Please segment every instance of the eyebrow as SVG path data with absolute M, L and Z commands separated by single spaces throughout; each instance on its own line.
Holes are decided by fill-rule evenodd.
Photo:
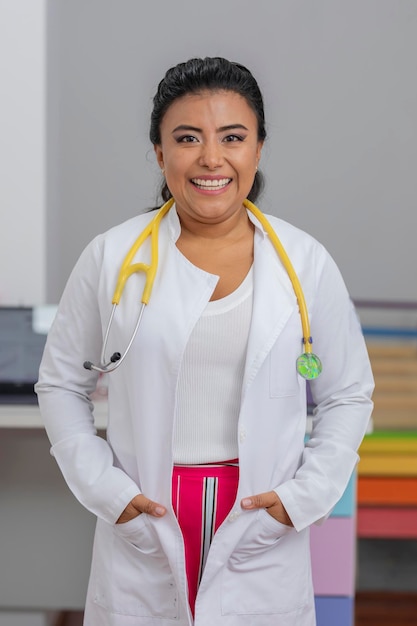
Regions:
M 235 123 L 237 124 L 232 124 L 220 127 L 217 130 L 217 132 L 225 132 L 231 130 L 239 129 L 248 131 L 248 128 L 242 124 Z M 180 131 L 184 131 L 203 132 L 201 128 L 191 126 L 191 125 L 182 124 L 173 129 L 172 133 Z

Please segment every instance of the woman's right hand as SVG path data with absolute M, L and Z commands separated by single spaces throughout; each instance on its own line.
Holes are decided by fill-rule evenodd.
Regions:
M 128 522 L 142 513 L 146 513 L 155 517 L 162 517 L 166 512 L 165 507 L 147 498 L 142 494 L 139 494 L 132 499 L 126 507 L 116 522 L 116 524 L 120 524 Z

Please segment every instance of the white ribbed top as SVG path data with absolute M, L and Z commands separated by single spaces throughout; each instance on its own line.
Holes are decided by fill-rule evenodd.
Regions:
M 238 457 L 237 426 L 240 408 L 242 384 L 252 311 L 253 273 L 251 269 L 238 289 L 228 296 L 219 300 L 209 302 L 202 316 L 194 327 L 186 348 L 180 372 L 173 447 L 175 464 L 201 464 L 229 460 Z

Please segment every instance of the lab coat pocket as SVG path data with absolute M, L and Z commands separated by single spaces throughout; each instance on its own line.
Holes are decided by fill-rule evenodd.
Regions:
M 156 617 L 171 619 L 178 618 L 178 605 L 177 588 L 167 559 L 151 521 L 146 514 L 142 514 L 124 524 L 109 525 L 100 521 L 97 528 L 93 559 L 92 578 L 90 584 L 94 597 L 94 602 L 112 613 L 129 616 Z
M 270 614 L 288 613 L 298 610 L 308 602 L 309 592 L 309 561 L 308 532 L 297 533 L 294 528 L 283 524 L 274 519 L 265 509 L 258 512 L 257 518 L 240 540 L 232 554 L 223 572 L 222 585 L 222 611 L 223 615 Z
M 114 529 L 115 533 L 137 548 L 141 552 L 145 554 L 152 554 L 157 549 L 156 536 L 153 536 L 153 533 L 149 523 L 149 519 L 147 515 L 142 513 L 127 522 L 119 524 L 115 524 Z
M 244 535 L 242 539 L 233 552 L 230 559 L 230 567 L 238 570 L 244 568 L 248 560 L 271 548 L 284 535 L 293 530 L 293 528 L 283 524 L 274 519 L 265 509 L 260 509 L 256 514 L 257 518 Z

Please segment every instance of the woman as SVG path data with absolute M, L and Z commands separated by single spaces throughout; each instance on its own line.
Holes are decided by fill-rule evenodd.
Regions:
M 176 201 L 160 223 L 158 268 L 152 294 L 133 345 L 120 366 L 109 377 L 109 408 L 107 442 L 95 434 L 90 398 L 99 374 L 81 367 L 86 358 L 99 361 L 117 275 L 126 253 L 155 213 L 138 216 L 96 238 L 83 253 L 68 282 L 44 354 L 37 391 L 53 453 L 74 495 L 98 517 L 85 615 L 85 626 L 122 626 L 177 623 L 184 625 L 313 626 L 315 622 L 309 551 L 309 525 L 326 518 L 344 490 L 358 459 L 357 452 L 371 413 L 372 376 L 360 327 L 340 274 L 326 251 L 311 237 L 277 218 L 269 218 L 299 277 L 307 303 L 315 345 L 324 367 L 321 375 L 310 383 L 316 409 L 311 437 L 306 445 L 306 383 L 294 365 L 302 350 L 299 308 L 290 279 L 260 222 L 242 202 L 256 199 L 262 185 L 258 167 L 266 134 L 262 97 L 257 84 L 247 68 L 220 58 L 192 59 L 168 71 L 155 94 L 150 135 L 165 181 L 162 197 Z M 129 279 L 109 334 L 108 354 L 127 345 L 135 324 L 145 278 L 136 274 Z M 148 263 L 150 252 L 149 240 L 136 253 L 133 261 Z

